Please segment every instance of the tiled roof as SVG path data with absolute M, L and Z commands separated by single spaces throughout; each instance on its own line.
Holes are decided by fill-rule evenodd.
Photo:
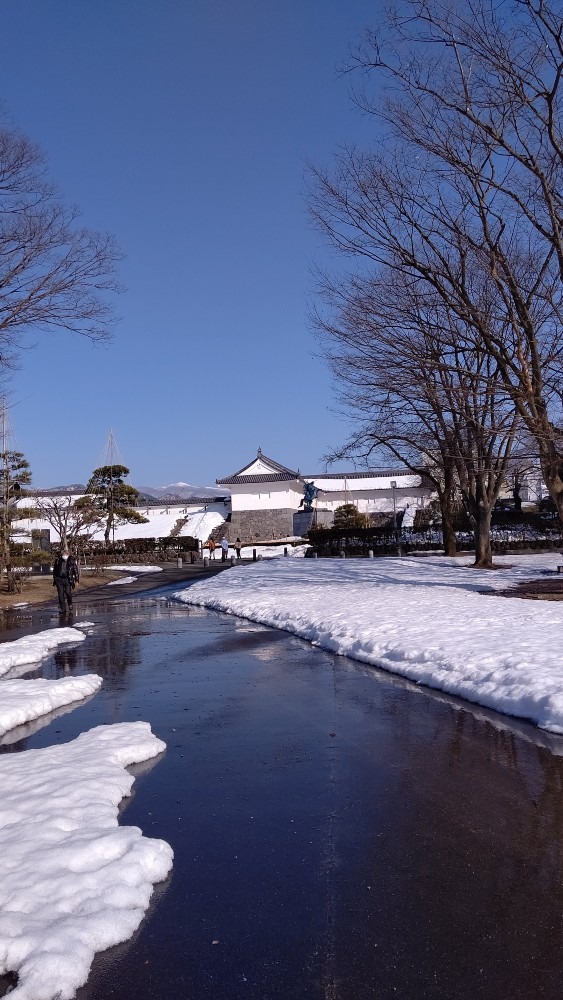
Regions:
M 362 471 L 330 473 L 326 472 L 310 474 L 303 474 L 302 478 L 306 480 L 323 479 L 368 479 L 375 478 L 400 477 L 417 475 L 421 475 L 422 471 L 415 473 L 405 467 L 401 469 L 367 469 Z
M 281 481 L 286 481 L 300 479 L 300 473 L 290 469 L 271 459 L 266 456 L 258 449 L 257 457 L 252 462 L 248 463 L 240 470 L 225 478 L 216 480 L 217 485 L 223 485 L 235 483 L 245 483 Z M 246 469 L 248 469 L 257 459 L 269 465 L 275 471 L 272 473 L 244 475 Z
M 282 465 L 262 454 L 261 449 L 258 449 L 257 458 L 238 471 L 225 478 L 215 480 L 218 485 L 251 484 L 262 484 L 270 482 L 279 482 L 313 480 L 343 480 L 410 477 L 414 475 L 424 475 L 423 470 L 415 474 L 405 467 L 399 469 L 395 468 L 372 469 L 368 470 L 348 472 L 328 472 L 314 473 L 306 475 Z M 272 473 L 263 473 L 245 474 L 245 470 L 252 466 L 257 459 L 272 467 Z
M 253 483 L 263 483 L 289 481 L 300 480 L 301 476 L 298 473 L 288 470 L 285 472 L 267 474 L 241 475 L 237 473 L 230 477 L 216 480 L 218 485 Z

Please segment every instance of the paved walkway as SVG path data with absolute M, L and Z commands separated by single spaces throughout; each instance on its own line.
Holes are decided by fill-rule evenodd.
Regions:
M 210 561 L 209 566 L 205 567 L 201 560 L 194 564 L 186 563 L 180 568 L 174 563 L 154 563 L 162 568 L 160 572 L 140 573 L 133 582 L 121 584 L 117 583 L 113 586 L 99 586 L 91 587 L 79 586 L 76 592 L 76 599 L 80 603 L 80 597 L 87 594 L 90 599 L 98 595 L 106 601 L 110 596 L 116 598 L 128 596 L 174 584 L 179 585 L 214 575 L 225 570 L 232 568 L 230 561 L 223 563 L 219 559 Z M 124 576 L 128 575 L 135 576 L 135 572 L 131 571 L 130 575 L 124 572 Z M 241 564 L 250 561 L 241 559 Z
M 5 750 L 10 753 L 63 744 L 96 726 L 144 720 L 166 744 L 166 752 L 135 768 L 134 794 L 124 800 L 119 823 L 170 843 L 175 855 L 171 877 L 156 885 L 146 917 L 132 939 L 97 955 L 88 981 L 78 992 L 77 1000 L 418 1000 L 561 1000 L 563 887 L 561 849 L 563 757 L 548 748 L 540 731 L 481 710 L 318 648 L 284 632 L 147 594 L 123 600 L 84 600 L 96 626 L 78 647 L 59 650 L 45 661 L 42 676 L 57 677 L 95 672 L 105 680 L 97 695 Z M 151 577 L 182 586 L 175 566 Z M 0 977 L 0 995 L 9 1000 L 7 977 Z M 108 596 L 126 586 L 100 588 Z

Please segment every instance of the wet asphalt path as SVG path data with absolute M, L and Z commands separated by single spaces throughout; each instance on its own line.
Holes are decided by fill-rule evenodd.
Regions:
M 133 940 L 98 956 L 78 1000 L 243 1000 L 392 1000 L 559 999 L 563 990 L 563 757 L 563 743 L 495 715 L 479 718 L 465 706 L 340 657 L 332 656 L 284 633 L 170 601 L 165 593 L 114 600 L 82 596 L 78 617 L 96 623 L 95 633 L 76 649 L 61 650 L 43 663 L 43 677 L 94 671 L 104 676 L 103 690 L 84 705 L 3 749 L 7 753 L 66 741 L 97 724 L 144 719 L 168 745 L 160 759 L 138 767 L 134 793 L 123 809 L 121 821 L 172 843 L 176 856 L 170 880 L 156 889 L 150 911 Z M 19 625 L 37 630 L 58 623 L 51 611 L 37 610 Z

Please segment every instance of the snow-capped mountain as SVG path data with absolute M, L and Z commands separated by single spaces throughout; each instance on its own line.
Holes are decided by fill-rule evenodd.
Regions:
M 224 497 L 230 492 L 222 488 L 203 486 L 195 486 L 190 483 L 179 482 L 160 487 L 144 486 L 136 486 L 140 493 L 155 497 L 160 500 L 170 500 L 178 498 L 182 500 L 188 499 L 193 497 L 202 498 Z

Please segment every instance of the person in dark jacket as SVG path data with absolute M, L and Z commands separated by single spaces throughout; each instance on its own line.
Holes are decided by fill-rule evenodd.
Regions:
M 69 612 L 72 611 L 73 603 L 73 591 L 79 579 L 79 573 L 78 566 L 74 557 L 65 548 L 62 552 L 55 560 L 53 568 L 53 584 L 57 589 L 60 612 L 65 614 L 67 603 Z

